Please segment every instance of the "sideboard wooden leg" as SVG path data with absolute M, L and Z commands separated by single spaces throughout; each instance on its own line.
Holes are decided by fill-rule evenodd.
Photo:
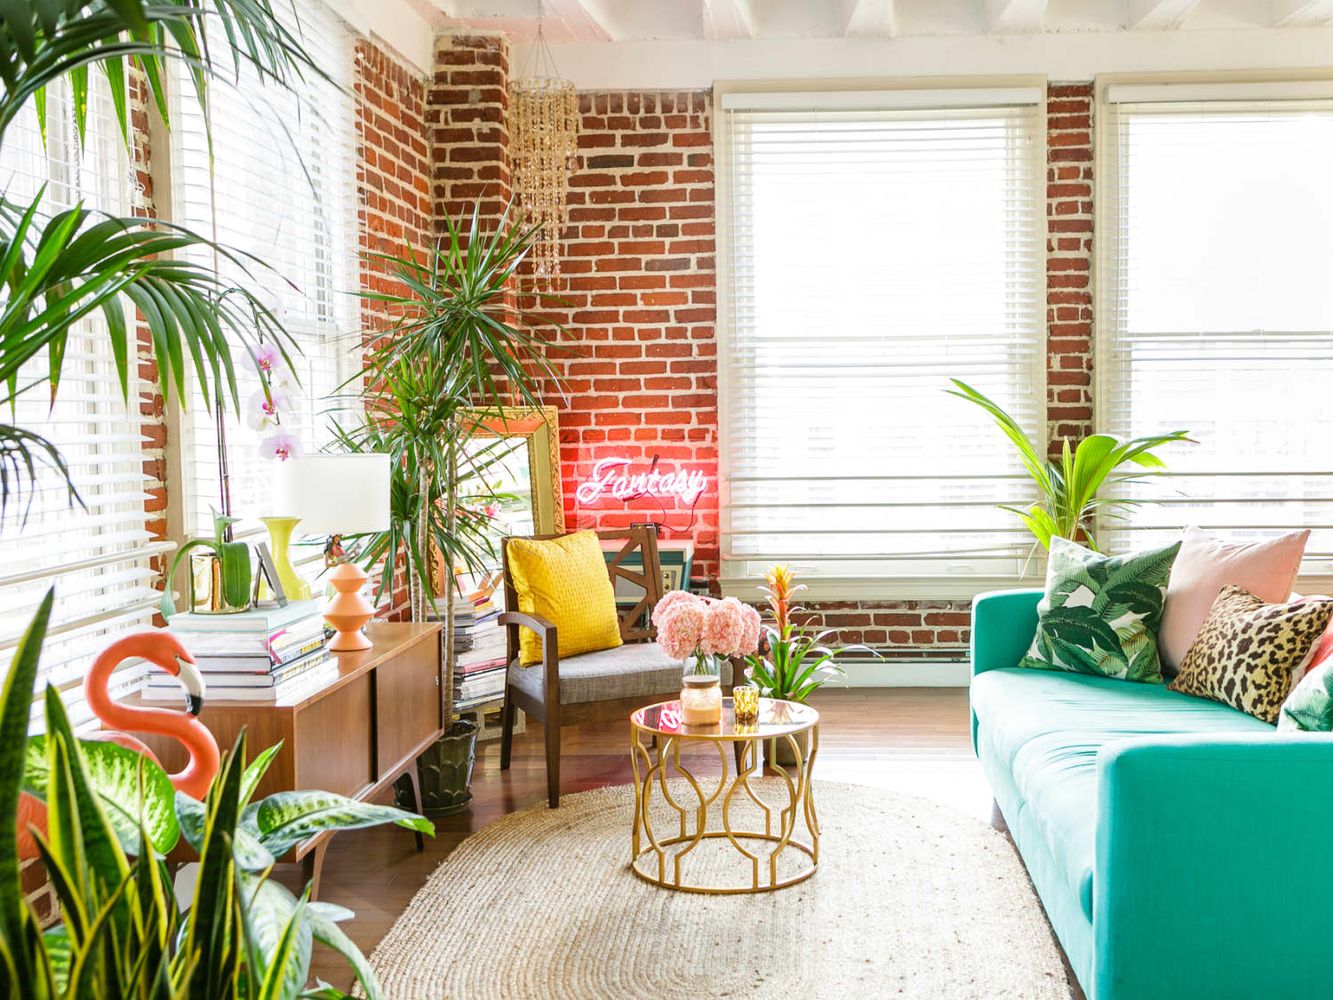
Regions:
M 331 837 L 326 837 L 314 848 L 301 859 L 303 879 L 310 887 L 309 899 L 313 901 L 319 899 L 319 894 L 322 871 L 326 849 Z
M 422 809 L 422 798 L 420 786 L 419 774 L 416 765 L 412 764 L 404 773 L 410 784 L 412 800 L 408 811 L 420 813 Z M 424 835 L 419 831 L 414 831 L 416 850 L 420 852 L 424 851 Z

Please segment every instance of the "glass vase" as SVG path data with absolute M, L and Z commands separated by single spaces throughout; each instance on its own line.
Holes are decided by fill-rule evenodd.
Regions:
M 709 675 L 720 678 L 723 657 L 696 651 L 692 659 L 686 661 L 686 673 L 692 675 Z

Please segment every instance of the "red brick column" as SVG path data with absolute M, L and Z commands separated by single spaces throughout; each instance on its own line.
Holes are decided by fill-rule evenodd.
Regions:
M 433 210 L 430 188 L 430 162 L 426 124 L 426 82 L 369 41 L 359 40 L 355 47 L 354 93 L 356 98 L 358 227 L 360 289 L 364 292 L 401 292 L 401 284 L 391 276 L 389 266 L 366 256 L 371 253 L 402 254 L 407 246 L 424 249 L 432 237 Z M 410 603 L 405 567 L 399 565 L 388 598 L 377 610 L 377 616 L 398 620 L 408 618 Z M 397 315 L 383 304 L 362 298 L 360 315 L 367 339 L 392 325 Z
M 483 215 L 498 216 L 511 194 L 507 123 L 508 45 L 503 35 L 445 35 L 437 37 L 435 73 L 428 92 L 426 117 L 433 154 L 432 179 L 433 209 L 437 232 L 443 229 L 442 220 L 447 217 L 457 220 L 480 199 Z
M 1048 165 L 1046 199 L 1047 210 L 1048 394 L 1048 433 L 1053 454 L 1064 437 L 1078 440 L 1092 431 L 1092 366 L 1093 308 L 1091 278 L 1093 227 L 1093 85 L 1089 83 L 1052 83 L 1048 89 L 1047 116 Z

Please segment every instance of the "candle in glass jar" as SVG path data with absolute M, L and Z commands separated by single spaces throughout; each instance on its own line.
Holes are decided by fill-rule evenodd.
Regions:
M 716 725 L 720 723 L 722 702 L 721 690 L 718 676 L 712 674 L 686 675 L 680 695 L 682 722 L 688 726 L 701 726 Z

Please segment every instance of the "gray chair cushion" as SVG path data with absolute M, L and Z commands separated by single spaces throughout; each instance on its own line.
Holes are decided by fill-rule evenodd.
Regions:
M 681 661 L 669 659 L 655 642 L 626 644 L 615 648 L 562 659 L 559 666 L 561 704 L 578 704 L 634 697 L 668 699 L 680 691 L 683 668 Z M 508 669 L 508 683 L 540 702 L 544 697 L 544 667 L 540 664 L 523 668 L 514 662 Z M 724 688 L 730 683 L 731 667 L 728 663 L 723 666 L 722 684 Z

